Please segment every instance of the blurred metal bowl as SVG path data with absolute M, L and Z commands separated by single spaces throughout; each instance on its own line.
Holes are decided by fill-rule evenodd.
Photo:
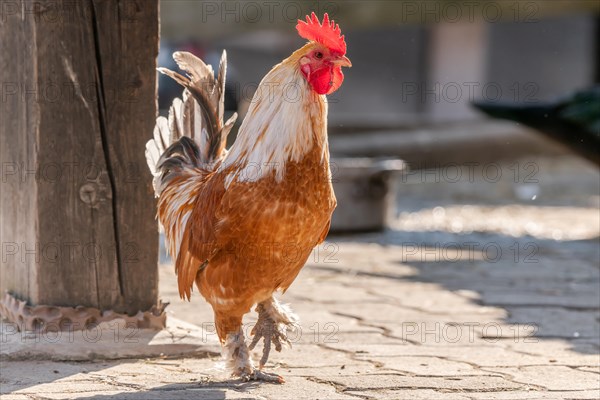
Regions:
M 372 231 L 384 230 L 394 217 L 397 175 L 403 172 L 407 169 L 406 165 L 402 160 L 390 158 L 333 158 L 331 161 L 332 181 L 338 204 L 332 218 L 330 231 L 334 233 Z

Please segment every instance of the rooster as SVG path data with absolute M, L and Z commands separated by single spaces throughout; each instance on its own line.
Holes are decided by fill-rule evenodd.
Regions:
M 297 32 L 309 42 L 273 68 L 260 83 L 234 143 L 229 150 L 225 149 L 227 136 L 238 115 L 224 120 L 226 52 L 222 55 L 216 79 L 211 67 L 190 53 L 177 52 L 172 56 L 187 76 L 162 68 L 158 72 L 168 75 L 185 88 L 182 98 L 174 100 L 167 119 L 158 117 L 153 138 L 146 145 L 146 155 L 158 201 L 157 217 L 164 230 L 169 253 L 174 258 L 180 296 L 189 301 L 194 284 L 213 309 L 216 328 L 226 362 L 233 375 L 243 379 L 283 382 L 283 377 L 262 371 L 273 345 L 277 351 L 290 344 L 287 334 L 298 325 L 298 316 L 273 296 L 276 291 L 285 292 L 295 279 L 314 247 L 325 240 L 336 201 L 331 183 L 327 131 L 327 95 L 338 89 L 344 78 L 341 68 L 352 66 L 346 55 L 346 42 L 339 28 L 325 13 L 322 24 L 313 13 L 297 23 Z M 255 304 L 258 320 L 251 333 L 253 338 L 247 346 L 242 327 L 242 318 Z M 263 338 L 263 354 L 256 369 L 249 353 Z

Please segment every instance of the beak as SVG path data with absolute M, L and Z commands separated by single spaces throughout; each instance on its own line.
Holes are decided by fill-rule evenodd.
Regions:
M 346 56 L 342 56 L 342 57 L 336 59 L 331 62 L 334 64 L 343 67 L 352 67 L 352 63 L 351 62 Z

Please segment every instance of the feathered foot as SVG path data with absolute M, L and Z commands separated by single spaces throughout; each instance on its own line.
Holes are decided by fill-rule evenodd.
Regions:
M 279 303 L 274 297 L 258 304 L 255 310 L 258 312 L 258 320 L 251 332 L 254 337 L 248 348 L 252 351 L 262 337 L 264 340 L 263 355 L 260 361 L 259 368 L 262 369 L 268 360 L 272 343 L 277 351 L 281 351 L 283 343 L 291 348 L 291 343 L 287 336 L 288 329 L 295 330 L 298 326 L 298 318 L 291 310 L 288 306 Z
M 243 331 L 240 329 L 236 334 L 228 334 L 223 349 L 223 354 L 227 363 L 227 367 L 231 370 L 234 377 L 239 377 L 243 381 L 261 381 L 277 383 L 284 383 L 284 378 L 276 374 L 266 373 L 259 370 L 254 367 L 249 351 L 244 339 Z

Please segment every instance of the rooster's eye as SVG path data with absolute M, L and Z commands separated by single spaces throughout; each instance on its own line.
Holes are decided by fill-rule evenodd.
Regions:
M 315 54 L 315 58 L 320 59 L 323 57 L 323 53 L 319 52 L 316 52 Z

